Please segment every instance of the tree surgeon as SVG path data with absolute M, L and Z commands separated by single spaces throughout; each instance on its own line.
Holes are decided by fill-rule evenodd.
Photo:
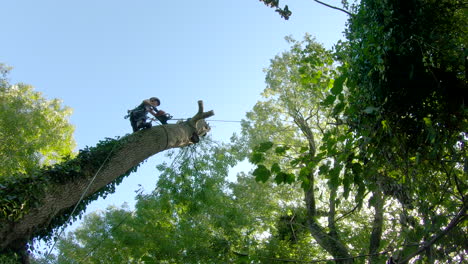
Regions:
M 128 114 L 126 118 L 130 117 L 130 122 L 134 132 L 144 128 L 149 128 L 152 126 L 151 122 L 147 122 L 147 113 L 150 113 L 158 120 L 163 124 L 167 124 L 167 122 L 171 117 L 170 115 L 161 110 L 156 109 L 160 104 L 160 99 L 156 97 L 152 97 L 149 99 L 143 100 L 141 104 L 132 110 L 129 110 Z

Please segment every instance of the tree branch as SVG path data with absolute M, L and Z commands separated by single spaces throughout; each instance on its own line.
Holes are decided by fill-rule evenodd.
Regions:
M 203 102 L 204 101 L 200 100 L 198 102 L 198 112 L 191 118 L 190 122 L 193 122 L 194 127 L 195 125 L 195 123 L 202 119 L 204 119 L 210 117 L 214 115 L 214 111 L 212 110 L 207 112 L 203 112 L 204 110 Z
M 457 215 L 456 215 L 445 229 L 437 235 L 436 235 L 429 241 L 425 243 L 414 252 L 402 260 L 400 260 L 396 263 L 406 263 L 414 257 L 418 255 L 430 247 L 449 232 L 461 222 L 465 220 L 467 215 L 466 214 L 466 204 L 464 204 Z
M 362 198 L 361 198 L 360 202 L 359 202 L 349 211 L 345 213 L 339 217 L 335 220 L 337 222 L 351 214 L 359 208 L 361 204 L 362 200 Z M 366 197 L 369 192 L 366 192 L 362 197 Z
M 325 3 L 318 0 L 313 0 L 316 2 L 323 5 L 333 9 L 335 9 L 343 12 L 350 16 L 353 16 L 353 14 L 343 9 L 333 6 L 330 5 Z

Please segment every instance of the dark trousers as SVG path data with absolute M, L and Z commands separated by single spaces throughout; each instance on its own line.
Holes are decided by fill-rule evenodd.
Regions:
M 146 113 L 141 113 L 135 112 L 130 114 L 130 120 L 133 131 L 134 132 L 138 131 L 139 129 L 144 127 L 148 127 L 148 124 L 151 126 L 151 123 L 149 123 L 146 122 L 147 118 Z

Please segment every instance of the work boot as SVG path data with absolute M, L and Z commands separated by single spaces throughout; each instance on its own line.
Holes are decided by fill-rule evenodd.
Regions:
M 138 125 L 138 129 L 140 129 L 151 128 L 152 126 L 152 124 L 150 123 L 142 122 L 142 123 Z

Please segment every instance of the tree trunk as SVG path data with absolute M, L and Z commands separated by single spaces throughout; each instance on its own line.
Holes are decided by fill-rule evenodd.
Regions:
M 374 218 L 371 236 L 370 235 L 369 256 L 369 264 L 380 263 L 382 262 L 382 257 L 378 254 L 379 252 L 381 239 L 383 227 L 383 223 L 384 217 L 383 218 L 384 208 L 384 201 L 382 193 L 379 189 L 374 192 L 375 205 L 374 203 Z
M 317 214 L 314 187 L 314 173 L 313 171 L 308 175 L 309 183 L 304 195 L 308 216 L 307 225 L 308 223 L 308 228 L 312 235 L 319 245 L 332 255 L 336 259 L 336 263 L 341 263 L 345 264 L 350 263 L 354 263 L 345 244 L 340 241 L 335 226 L 335 221 L 334 217 L 335 213 L 335 209 L 334 200 L 336 195 L 332 190 L 331 199 L 333 201 L 329 213 L 329 225 L 331 233 L 326 233 L 317 221 Z M 296 111 L 294 115 L 294 121 L 298 126 L 307 139 L 309 144 L 309 154 L 311 158 L 314 158 L 316 154 L 316 146 L 314 138 L 314 134 L 307 123 L 307 120 Z
M 27 242 L 29 241 L 43 229 L 48 227 L 52 220 L 76 205 L 83 197 L 85 198 L 95 193 L 151 156 L 159 152 L 169 149 L 183 147 L 198 142 L 198 136 L 203 136 L 210 130 L 204 119 L 214 115 L 214 111 L 203 112 L 203 101 L 198 101 L 198 113 L 186 122 L 157 126 L 131 134 L 121 139 L 123 145 L 116 150 L 102 168 L 84 172 L 82 176 L 64 184 L 57 184 L 48 187 L 46 194 L 40 202 L 38 207 L 30 209 L 22 218 L 16 221 L 0 220 L 0 251 L 11 250 L 18 252 L 23 251 Z M 93 182 L 90 175 L 95 177 Z
M 316 219 L 317 216 L 312 213 L 316 209 L 311 207 L 314 195 L 313 194 L 313 188 L 309 188 L 305 193 L 307 210 L 308 212 L 308 229 L 310 230 L 311 234 L 317 242 L 317 243 L 334 257 L 336 263 L 342 263 L 344 264 L 349 263 L 353 263 L 353 260 L 347 249 L 345 245 L 335 237 L 325 232 L 323 226 L 322 228 Z

